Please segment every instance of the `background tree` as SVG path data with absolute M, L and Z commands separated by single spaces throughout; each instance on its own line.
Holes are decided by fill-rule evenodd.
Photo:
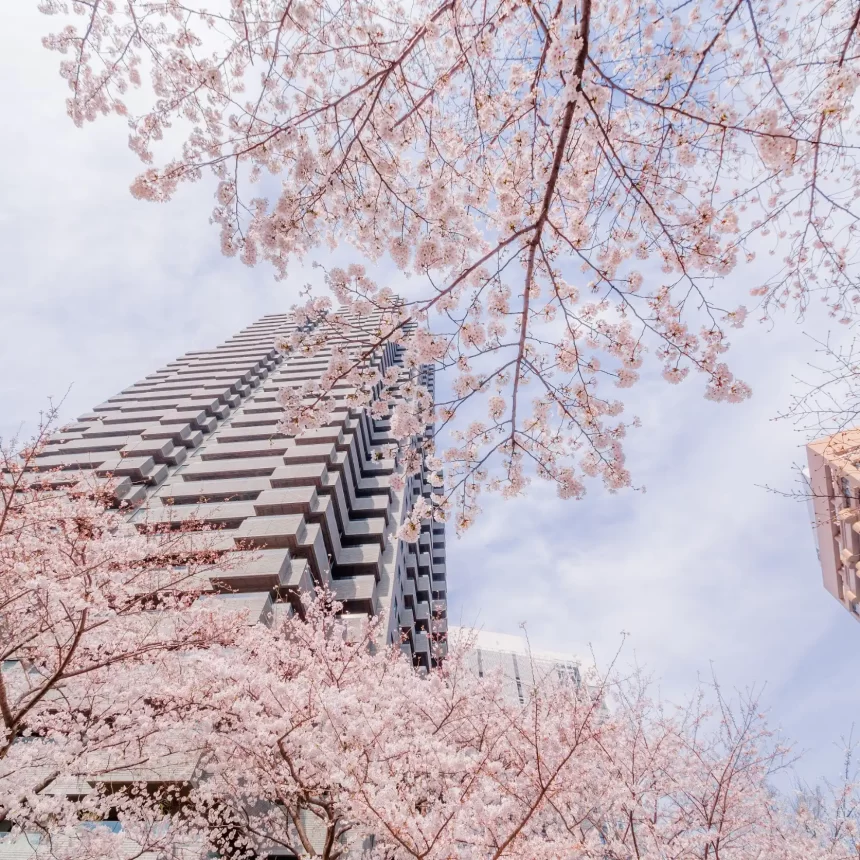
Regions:
M 856 247 L 858 176 L 855 96 L 860 70 L 857 37 L 860 9 L 854 0 L 667 2 L 659 0 L 448 0 L 419 10 L 393 0 L 233 0 L 229 3 L 100 1 L 71 3 L 72 21 L 44 42 L 64 55 L 60 69 L 72 90 L 67 110 L 78 125 L 112 111 L 129 117 L 131 147 L 147 166 L 131 187 L 142 200 L 167 201 L 182 183 L 213 175 L 222 249 L 250 264 L 268 260 L 283 277 L 290 259 L 345 240 L 371 261 L 387 256 L 403 272 L 420 276 L 402 304 L 389 284 L 379 287 L 359 265 L 327 273 L 338 303 L 358 313 L 372 305 L 389 312 L 376 337 L 405 343 L 408 363 L 434 362 L 451 370 L 451 397 L 437 403 L 435 414 L 454 442 L 443 454 L 448 480 L 437 501 L 442 516 L 455 512 L 459 529 L 473 522 L 482 490 L 519 494 L 533 475 L 554 482 L 562 498 L 583 496 L 587 477 L 600 477 L 611 490 L 630 485 L 622 444 L 629 425 L 621 398 L 649 356 L 673 384 L 699 371 L 708 399 L 735 402 L 751 394 L 724 361 L 730 329 L 743 326 L 747 313 L 734 283 L 742 265 L 767 250 L 775 264 L 742 270 L 763 316 L 821 297 L 836 319 L 851 320 L 858 300 Z M 285 395 L 285 426 L 324 421 L 329 387 Z M 418 385 L 411 402 L 396 406 L 393 425 L 403 444 L 432 411 Z M 361 350 L 336 354 L 328 380 L 360 381 Z M 329 309 L 313 299 L 301 311 L 308 320 Z M 62 0 L 42 0 L 43 12 L 68 13 Z M 285 346 L 313 352 L 312 333 Z
M 793 399 L 788 410 L 778 417 L 784 420 L 790 420 L 804 436 L 815 438 L 834 434 L 856 427 L 860 422 L 860 346 L 854 338 L 843 341 L 829 335 L 825 340 L 813 340 L 816 358 L 811 364 L 807 378 L 799 380 L 800 391 Z

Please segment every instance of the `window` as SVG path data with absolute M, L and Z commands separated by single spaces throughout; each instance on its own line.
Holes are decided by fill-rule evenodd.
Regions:
M 556 671 L 560 680 L 565 683 L 570 683 L 579 686 L 581 679 L 579 668 L 577 665 L 571 662 L 565 663 L 556 663 Z
M 525 700 L 522 680 L 519 671 L 517 656 L 513 653 L 511 657 L 514 671 L 515 681 L 518 699 L 520 704 L 524 704 Z

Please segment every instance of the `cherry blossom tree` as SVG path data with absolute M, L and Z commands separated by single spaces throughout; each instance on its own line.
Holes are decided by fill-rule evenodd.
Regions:
M 140 718 L 152 677 L 165 670 L 176 651 L 229 643 L 236 630 L 236 619 L 202 606 L 190 609 L 209 575 L 228 570 L 229 558 L 211 549 L 205 528 L 193 522 L 173 532 L 130 526 L 125 511 L 114 503 L 114 481 L 80 473 L 37 470 L 35 456 L 50 440 L 57 410 L 49 411 L 30 444 L 0 446 L 0 766 L 0 821 L 64 778 L 83 753 L 90 759 L 100 749 L 109 750 L 118 738 L 107 729 L 128 719 L 132 710 Z
M 730 704 L 716 686 L 698 691 L 683 708 L 654 700 L 642 675 L 625 676 L 615 665 L 574 680 L 569 674 L 540 676 L 521 698 L 508 696 L 502 676 L 474 672 L 468 637 L 462 637 L 432 674 L 419 673 L 397 647 L 385 647 L 385 619 L 346 618 L 330 595 L 306 596 L 302 613 L 277 613 L 270 626 L 200 597 L 200 582 L 231 562 L 207 547 L 206 534 L 189 526 L 171 533 L 132 528 L 114 499 L 114 486 L 59 471 L 33 472 L 33 454 L 51 439 L 50 420 L 27 447 L 4 449 L 0 490 L 0 854 L 76 860 L 192 860 L 281 856 L 382 860 L 525 857 L 624 860 L 634 857 L 713 860 L 855 858 L 858 791 L 851 771 L 828 793 L 777 794 L 771 782 L 787 762 L 788 748 L 771 732 L 753 696 Z
M 229 648 L 189 649 L 146 678 L 148 694 L 130 702 L 118 677 L 101 694 L 119 699 L 106 713 L 117 719 L 101 727 L 95 713 L 86 710 L 87 733 L 51 721 L 53 732 L 11 747 L 37 746 L 95 791 L 48 795 L 32 792 L 14 806 L 8 843 L 29 838 L 34 854 L 71 860 L 294 856 L 304 858 L 569 858 L 599 860 L 661 857 L 708 860 L 856 858 L 857 791 L 852 780 L 841 782 L 831 795 L 780 796 L 770 782 L 788 751 L 775 740 L 753 699 L 730 705 L 716 692 L 694 696 L 686 707 L 673 708 L 652 699 L 642 678 L 592 673 L 581 686 L 548 678 L 527 692 L 524 703 L 504 697 L 499 677 L 471 672 L 464 652 L 454 651 L 439 670 L 422 677 L 398 651 L 377 649 L 376 621 L 347 629 L 322 601 L 308 603 L 306 613 L 273 626 L 246 626 Z M 169 750 L 173 772 L 158 772 L 152 749 Z M 198 764 L 178 777 L 174 768 L 179 760 Z M 8 775 L 0 784 L 4 797 L 10 793 Z M 136 771 L 142 761 L 155 770 Z
M 41 10 L 68 18 L 44 43 L 62 54 L 61 73 L 71 88 L 67 111 L 78 126 L 111 112 L 128 118 L 131 145 L 146 167 L 130 186 L 139 199 L 166 202 L 185 183 L 213 176 L 222 250 L 252 265 L 265 260 L 285 277 L 289 261 L 347 241 L 365 261 L 387 261 L 403 274 L 378 285 L 361 264 L 326 272 L 338 309 L 311 297 L 296 312 L 309 325 L 283 346 L 312 353 L 320 344 L 312 326 L 322 316 L 348 336 L 370 308 L 386 312 L 370 344 L 337 352 L 325 385 L 284 395 L 286 427 L 324 421 L 332 384 L 347 381 L 369 402 L 375 387 L 362 362 L 377 343 L 400 342 L 408 365 L 431 363 L 450 371 L 450 392 L 433 406 L 421 385 L 393 408 L 393 424 L 409 464 L 409 440 L 431 415 L 450 432 L 451 446 L 439 454 L 447 472 L 435 506 L 461 529 L 472 523 L 483 491 L 519 494 L 533 476 L 553 482 L 562 498 L 580 498 L 594 476 L 612 490 L 631 485 L 622 442 L 634 419 L 624 418 L 623 391 L 636 383 L 645 360 L 655 361 L 670 384 L 698 372 L 709 400 L 737 402 L 751 394 L 725 361 L 730 329 L 743 327 L 748 312 L 741 295 L 749 292 L 764 318 L 820 297 L 836 319 L 851 321 L 859 295 L 856 251 L 858 168 L 856 99 L 860 13 L 856 0 L 556 0 L 446 0 L 418 8 L 392 0 L 241 0 L 205 5 L 189 0 L 41 0 Z M 413 276 L 401 299 L 393 287 Z

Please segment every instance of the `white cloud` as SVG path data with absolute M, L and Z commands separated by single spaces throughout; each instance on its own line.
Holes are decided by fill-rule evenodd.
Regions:
M 86 410 L 182 353 L 219 342 L 262 315 L 284 309 L 297 299 L 294 287 L 322 280 L 318 271 L 296 266 L 288 283 L 276 282 L 270 269 L 249 269 L 220 255 L 217 230 L 206 222 L 212 205 L 210 184 L 183 188 L 169 205 L 160 206 L 134 201 L 127 188 L 142 165 L 126 146 L 127 128 L 120 117 L 105 118 L 78 130 L 65 115 L 66 84 L 58 75 L 59 56 L 43 50 L 39 39 L 58 22 L 37 13 L 35 4 L 20 3 L 6 10 L 6 24 L 0 33 L 0 77 L 11 84 L 3 92 L 6 131 L 0 138 L 0 162 L 3 166 L 3 206 L 0 212 L 3 276 L 0 280 L 0 305 L 3 321 L 0 435 L 8 437 L 22 422 L 33 419 L 50 394 L 58 398 L 72 386 L 63 411 L 68 418 Z

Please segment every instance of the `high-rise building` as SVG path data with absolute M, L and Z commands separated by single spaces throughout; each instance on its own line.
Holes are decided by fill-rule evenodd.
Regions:
M 844 431 L 815 441 L 807 446 L 808 470 L 804 477 L 806 484 L 805 491 L 811 503 L 815 540 L 825 588 L 860 621 L 860 582 L 858 578 L 858 565 L 860 561 L 860 429 Z
M 466 665 L 480 677 L 497 672 L 501 673 L 504 692 L 510 700 L 525 703 L 530 689 L 535 685 L 548 680 L 579 685 L 582 681 L 580 661 L 570 654 L 532 649 L 524 636 L 497 633 L 473 628 L 452 626 L 449 630 L 449 640 L 452 647 L 467 646 Z
M 432 487 L 426 470 L 408 479 L 402 491 L 390 486 L 396 462 L 385 457 L 390 438 L 388 421 L 371 418 L 367 409 L 348 406 L 349 385 L 335 386 L 334 395 L 339 403 L 326 426 L 286 438 L 276 430 L 283 411 L 277 396 L 283 387 L 300 387 L 324 374 L 335 345 L 350 351 L 373 342 L 370 334 L 380 321 L 372 314 L 353 322 L 349 341 L 322 323 L 326 345 L 311 357 L 286 357 L 274 344 L 296 328 L 287 315 L 268 315 L 215 348 L 186 354 L 102 403 L 57 434 L 36 461 L 39 468 L 60 470 L 50 480 L 74 482 L 83 468 L 101 479 L 115 478 L 117 496 L 134 507 L 131 522 L 175 522 L 190 518 L 218 527 L 217 545 L 224 549 L 242 548 L 229 575 L 201 584 L 216 599 L 238 603 L 263 624 L 300 607 L 300 594 L 317 586 L 327 587 L 343 605 L 345 614 L 386 615 L 384 635 L 390 645 L 399 642 L 417 665 L 429 668 L 446 649 L 446 603 L 445 532 L 442 523 L 424 524 L 417 543 L 406 544 L 395 533 L 419 494 L 429 496 Z M 425 366 L 411 372 L 402 366 L 402 348 L 390 343 L 374 351 L 369 361 L 382 372 L 400 366 L 398 386 L 413 376 L 433 393 L 433 369 Z

